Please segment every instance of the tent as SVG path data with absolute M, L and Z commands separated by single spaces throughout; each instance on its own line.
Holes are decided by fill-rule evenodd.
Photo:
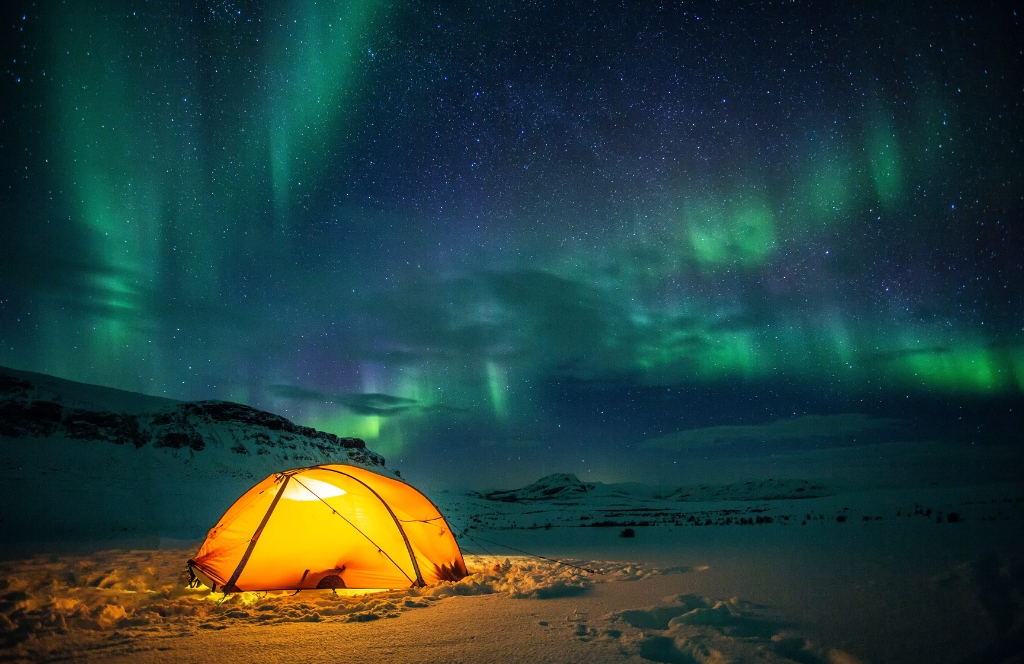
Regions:
M 212 589 L 227 592 L 304 589 L 365 588 L 391 589 L 426 585 L 442 580 L 456 581 L 467 574 L 461 551 L 444 517 L 427 497 L 407 483 L 354 466 L 327 464 L 275 473 L 249 490 L 233 504 L 210 532 L 194 559 L 187 561 L 192 576 Z

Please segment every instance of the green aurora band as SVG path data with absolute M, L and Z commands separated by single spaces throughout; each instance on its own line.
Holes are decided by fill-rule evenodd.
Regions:
M 657 186 L 590 219 L 588 192 L 613 188 L 607 173 L 524 168 L 514 149 L 534 128 L 488 140 L 512 190 L 539 192 L 479 223 L 453 195 L 449 180 L 425 189 L 401 160 L 418 158 L 424 144 L 373 125 L 376 103 L 404 109 L 423 95 L 384 102 L 378 89 L 431 88 L 427 96 L 456 98 L 466 91 L 445 87 L 451 70 L 438 63 L 435 78 L 414 81 L 398 64 L 415 58 L 394 44 L 418 25 L 410 10 L 378 0 L 276 2 L 257 22 L 241 5 L 215 4 L 181 16 L 174 3 L 88 5 L 77 2 L 49 3 L 44 14 L 42 146 L 56 202 L 51 219 L 76 240 L 75 253 L 64 257 L 69 282 L 35 291 L 32 334 L 6 333 L 0 363 L 113 386 L 182 398 L 226 398 L 261 405 L 327 431 L 364 437 L 388 457 L 407 450 L 418 420 L 474 415 L 511 430 L 536 416 L 535 386 L 547 377 L 600 381 L 625 377 L 644 386 L 780 381 L 827 384 L 852 394 L 884 388 L 925 394 L 1015 397 L 1024 394 L 1024 347 L 1019 329 L 965 315 L 952 303 L 924 315 L 915 302 L 927 289 L 861 274 L 860 257 L 845 255 L 850 239 L 876 232 L 882 243 L 926 246 L 958 213 L 919 192 L 959 179 L 963 161 L 983 162 L 986 147 L 965 130 L 963 93 L 933 74 L 899 104 L 868 84 L 860 115 L 809 121 L 774 164 L 752 147 L 724 167 L 659 171 Z M 384 156 L 398 172 L 393 196 L 336 194 L 341 174 L 370 168 L 375 153 L 355 154 L 371 140 L 393 146 Z M 265 388 L 276 385 L 401 397 L 414 406 L 359 413 L 333 397 L 274 396 Z M 441 133 L 437 115 L 397 115 L 408 132 Z M 519 228 L 493 243 L 464 241 L 480 223 Z M 994 206 L 1020 204 L 995 184 L 979 190 Z M 339 239 L 317 228 L 345 217 L 355 229 Z M 643 189 L 639 165 L 613 186 Z M 404 204 L 420 187 L 442 204 Z M 557 191 L 580 218 L 560 213 Z M 380 252 L 365 252 L 373 229 Z M 468 40 L 473 28 L 459 24 L 458 39 Z M 433 63 L 444 49 L 415 57 Z M 944 159 L 952 144 L 961 157 Z

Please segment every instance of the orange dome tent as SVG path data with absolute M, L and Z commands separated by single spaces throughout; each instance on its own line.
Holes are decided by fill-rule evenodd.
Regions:
M 329 588 L 399 588 L 424 585 L 443 580 L 455 581 L 466 575 L 465 563 L 458 545 L 444 517 L 427 497 L 406 483 L 358 467 L 333 464 L 291 470 L 272 475 L 253 487 L 234 503 L 208 535 L 195 558 L 187 562 L 194 577 L 212 589 L 227 592 Z

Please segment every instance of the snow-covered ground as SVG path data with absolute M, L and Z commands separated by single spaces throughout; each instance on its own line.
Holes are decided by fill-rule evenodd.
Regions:
M 515 490 L 441 491 L 430 494 L 456 531 L 472 574 L 457 583 L 378 593 L 221 594 L 186 587 L 185 561 L 197 551 L 202 533 L 241 492 L 272 471 L 305 463 L 344 461 L 384 470 L 382 458 L 363 448 L 233 404 L 183 404 L 6 371 L 0 372 L 0 471 L 6 491 L 0 529 L 0 660 L 264 661 L 525 662 L 1022 662 L 1024 657 L 1024 483 L 887 483 L 781 478 L 669 487 L 588 482 L 560 473 Z M 838 454 L 848 464 L 858 448 L 844 448 Z M 997 453 L 1020 464 L 1007 447 Z
M 688 525 L 686 517 L 633 528 L 633 538 L 620 535 L 655 499 L 614 498 L 628 521 L 602 527 L 579 524 L 586 507 L 564 506 L 559 499 L 512 503 L 463 494 L 438 494 L 454 524 L 485 514 L 495 526 L 474 528 L 460 536 L 472 574 L 458 583 L 373 594 L 336 595 L 328 591 L 304 591 L 298 595 L 245 593 L 229 596 L 186 587 L 182 567 L 199 543 L 164 542 L 168 549 L 37 555 L 0 562 L 0 633 L 6 658 L 162 661 L 279 661 L 283 649 L 297 661 L 483 662 L 487 661 L 702 662 L 1011 662 L 1024 651 L 1024 485 L 995 485 L 947 490 L 845 493 L 798 500 L 684 502 L 689 513 L 709 514 L 736 509 L 731 525 L 717 515 L 710 526 Z M 774 518 L 745 526 L 734 519 L 752 507 Z M 517 553 L 508 547 L 546 556 L 547 560 Z
M 697 527 L 778 525 L 783 527 L 846 523 L 878 526 L 887 522 L 955 524 L 964 521 L 1006 521 L 1019 519 L 1024 506 L 1024 495 L 1019 484 L 1010 483 L 953 487 L 929 487 L 870 489 L 858 487 L 832 488 L 823 483 L 804 480 L 766 480 L 729 484 L 671 488 L 629 484 L 583 483 L 572 474 L 556 474 L 517 490 L 488 492 L 442 491 L 434 495 L 435 501 L 456 527 L 471 534 L 476 529 L 500 530 L 568 528 L 615 528 L 655 526 Z

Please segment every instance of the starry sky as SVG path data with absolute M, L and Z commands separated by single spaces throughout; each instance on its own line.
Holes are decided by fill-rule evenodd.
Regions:
M 445 2 L 346 0 L 5 2 L 0 87 L 0 365 L 179 399 L 228 399 L 279 413 L 305 425 L 364 439 L 410 477 L 429 484 L 515 485 L 558 470 L 605 481 L 673 479 L 673 468 L 690 456 L 755 446 L 779 450 L 907 438 L 1018 444 L 1024 409 L 1024 33 L 1015 3 L 767 2 Z

